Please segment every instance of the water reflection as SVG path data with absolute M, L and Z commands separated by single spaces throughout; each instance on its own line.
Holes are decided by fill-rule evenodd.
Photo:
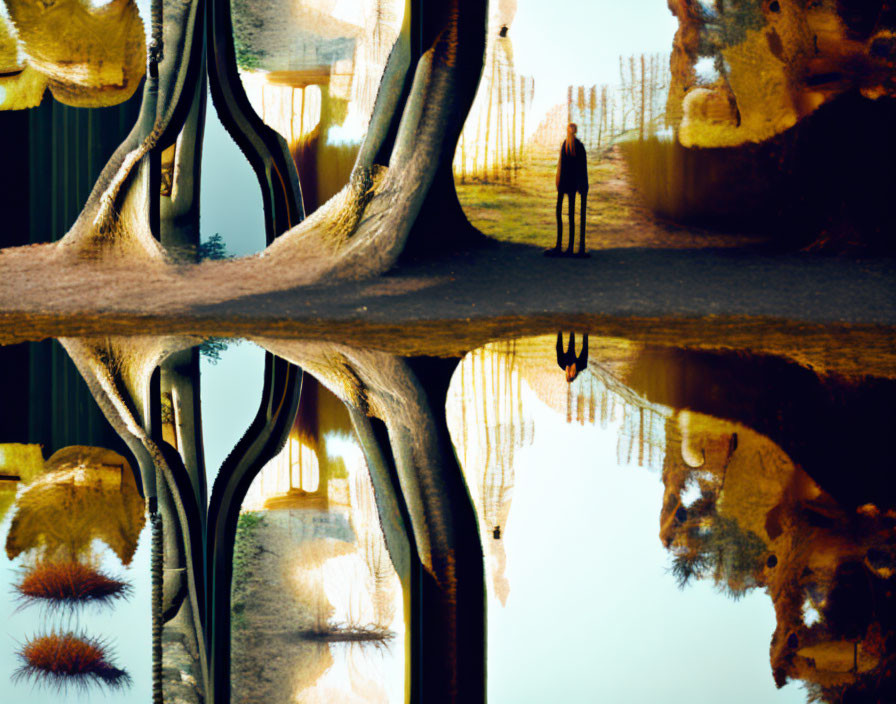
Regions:
M 552 601 L 550 590 L 579 594 L 579 588 L 549 583 L 542 574 L 570 571 L 591 582 L 588 567 L 572 567 L 582 556 L 556 545 L 574 535 L 633 532 L 630 522 L 651 497 L 660 540 L 617 535 L 614 546 L 592 546 L 597 555 L 622 550 L 630 572 L 645 576 L 639 584 L 618 577 L 639 599 L 667 605 L 666 628 L 671 628 L 686 601 L 672 592 L 708 582 L 761 623 L 763 605 L 750 595 L 764 591 L 774 609 L 774 630 L 763 690 L 753 683 L 745 701 L 777 701 L 773 690 L 794 679 L 817 701 L 860 701 L 892 690 L 893 586 L 896 515 L 888 477 L 887 428 L 893 425 L 893 381 L 820 374 L 785 360 L 731 354 L 650 348 L 620 340 L 592 338 L 588 367 L 572 378 L 558 370 L 554 358 L 567 354 L 551 336 L 491 344 L 468 355 L 455 376 L 448 404 L 449 423 L 477 509 L 490 574 L 489 587 L 494 604 L 489 627 L 490 700 L 513 701 L 524 691 L 558 691 L 537 674 L 517 684 L 499 679 L 512 660 L 518 669 L 520 654 L 504 652 L 523 624 L 535 617 L 533 598 Z M 704 595 L 703 608 L 722 624 L 738 615 Z M 619 619 L 599 603 L 591 605 L 604 632 L 613 632 Z M 745 669 L 766 648 L 759 637 L 739 655 Z M 593 491 L 631 497 L 624 512 Z M 666 563 L 666 575 L 648 574 L 634 563 Z M 581 644 L 600 664 L 608 654 L 602 646 Z M 781 693 L 787 701 L 804 701 L 807 695 L 788 686 Z M 693 649 L 691 629 L 677 634 L 678 647 Z M 643 480 L 612 467 L 651 468 Z M 626 691 L 649 697 L 650 685 L 640 684 Z M 597 593 L 615 594 L 617 588 L 595 582 Z M 576 620 L 587 630 L 595 616 L 582 614 Z M 545 553 L 537 524 L 551 536 Z M 580 674 L 570 693 L 587 687 Z M 596 515 L 577 516 L 590 504 Z M 709 624 L 699 638 L 713 638 Z M 818 427 L 839 431 L 819 436 Z M 841 463 L 847 452 L 858 462 Z M 638 484 L 643 497 L 630 495 Z M 557 635 L 569 629 L 555 623 Z M 564 486 L 584 496 L 575 499 Z M 602 691 L 615 692 L 610 681 Z
M 12 584 L 21 610 L 34 605 L 46 607 L 38 612 L 38 630 L 32 627 L 17 651 L 19 666 L 11 676 L 13 685 L 44 684 L 62 694 L 72 687 L 85 692 L 93 685 L 119 689 L 133 684 L 128 670 L 120 667 L 110 639 L 95 634 L 96 620 L 92 618 L 88 628 L 78 624 L 83 608 L 98 605 L 127 613 L 131 610 L 117 602 L 132 596 L 136 587 L 128 577 L 118 575 L 120 568 L 131 566 L 144 525 L 143 506 L 132 470 L 124 456 L 98 447 L 74 446 L 61 448 L 44 462 L 39 444 L 0 444 L 0 466 L 7 483 L 7 510 L 11 509 L 11 520 L 3 522 L 7 558 L 18 566 L 18 579 Z M 118 568 L 112 567 L 106 553 L 117 555 Z M 22 619 L 17 615 L 10 619 L 10 625 Z
M 297 416 L 283 449 L 260 470 L 248 490 L 237 526 L 232 596 L 233 692 L 237 700 L 268 701 L 288 698 L 299 702 L 338 701 L 402 701 L 404 697 L 404 602 L 400 580 L 390 560 L 380 526 L 373 489 L 362 451 L 354 438 L 350 417 L 342 403 L 312 378 L 305 377 Z
M 168 701 L 400 701 L 409 699 L 470 701 L 483 697 L 482 643 L 488 647 L 488 697 L 494 702 L 554 697 L 574 699 L 586 691 L 609 698 L 689 700 L 694 690 L 737 680 L 743 701 L 806 701 L 840 702 L 892 691 L 896 492 L 889 479 L 888 431 L 894 424 L 892 379 L 817 371 L 787 359 L 753 354 L 653 347 L 578 331 L 490 344 L 460 360 L 406 357 L 326 343 L 268 339 L 258 413 L 235 429 L 198 431 L 200 354 L 193 338 L 64 340 L 96 399 L 132 454 L 58 441 L 48 459 L 34 442 L 0 445 L 6 551 L 19 570 L 10 581 L 20 599 L 56 607 L 30 610 L 47 623 L 19 649 L 20 678 L 75 669 L 74 661 L 94 663 L 79 681 L 114 687 L 139 669 L 132 659 L 114 655 L 97 619 L 131 608 L 130 596 L 155 628 L 136 639 L 151 644 L 156 698 Z M 228 371 L 231 409 L 251 409 L 260 394 Z M 205 453 L 229 451 L 206 504 Z M 154 599 L 138 602 L 147 585 L 137 574 L 153 577 Z M 483 587 L 488 592 L 488 638 L 483 640 Z M 152 533 L 152 561 L 137 557 Z M 635 676 L 646 661 L 656 678 Z M 213 385 L 203 366 L 203 394 Z

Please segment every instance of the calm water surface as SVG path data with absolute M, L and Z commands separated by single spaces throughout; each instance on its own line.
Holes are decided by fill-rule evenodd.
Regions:
M 735 353 L 651 348 L 624 340 L 591 337 L 584 355 L 580 333 L 570 357 L 566 332 L 559 350 L 556 335 L 493 343 L 456 360 L 442 412 L 477 518 L 485 568 L 487 691 L 489 702 L 584 701 L 793 702 L 880 701 L 892 687 L 896 519 L 887 436 L 894 423 L 894 381 L 816 372 L 783 359 Z M 161 601 L 152 599 L 152 536 L 141 492 L 140 463 L 99 411 L 87 387 L 59 345 L 45 342 L 3 349 L 6 381 L 26 412 L 4 415 L 0 449 L 5 642 L 0 652 L 4 693 L 20 701 L 150 701 L 155 677 L 167 701 L 202 702 L 203 662 L 227 662 L 233 702 L 402 702 L 414 696 L 419 649 L 439 633 L 422 634 L 405 562 L 411 539 L 397 540 L 378 480 L 376 456 L 341 397 L 352 380 L 315 367 L 276 407 L 265 404 L 285 363 L 246 341 L 175 353 L 150 385 L 150 411 L 161 421 L 155 436 L 177 453 L 188 481 L 178 489 L 202 498 L 183 520 L 170 494 L 159 493 Z M 249 467 L 237 496 L 227 585 L 214 593 L 229 600 L 229 629 L 201 647 L 204 591 L 193 591 L 183 527 L 215 512 L 231 475 Z M 106 677 L 47 680 L 26 647 L 37 637 L 70 633 L 102 644 Z M 73 563 L 127 585 L 102 604 L 80 602 L 25 588 L 35 573 L 72 568 Z M 280 418 L 279 441 L 249 464 L 236 462 Z M 436 381 L 415 361 L 419 386 L 430 393 Z M 163 628 L 155 656 L 152 645 L 153 619 Z M 30 678 L 15 674 L 30 661 Z M 126 673 L 110 683 L 109 668 Z

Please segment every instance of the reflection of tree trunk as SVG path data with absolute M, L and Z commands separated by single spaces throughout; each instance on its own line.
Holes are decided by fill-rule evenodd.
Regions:
M 405 360 L 382 353 L 321 344 L 264 340 L 259 342 L 275 353 L 301 365 L 357 411 L 364 411 L 383 422 L 409 518 L 418 558 L 422 568 L 422 701 L 483 702 L 485 665 L 484 656 L 484 582 L 483 561 L 476 516 L 451 444 L 445 417 L 446 390 L 457 361 L 425 358 Z M 380 455 L 385 455 L 382 441 L 378 443 Z M 389 532 L 384 521 L 384 534 Z
M 152 372 L 170 354 L 191 345 L 193 341 L 173 338 L 110 338 L 106 339 L 64 339 L 60 340 L 86 382 L 97 403 L 111 425 L 122 438 L 138 460 L 143 481 L 143 489 L 151 515 L 162 509 L 162 521 L 170 510 L 169 527 L 165 532 L 171 540 L 177 540 L 178 530 L 181 542 L 172 544 L 179 552 L 182 546 L 186 574 L 187 596 L 192 624 L 199 624 L 195 642 L 201 683 L 206 681 L 205 641 L 202 632 L 202 605 L 204 597 L 203 534 L 198 504 L 191 480 L 177 452 L 161 440 L 160 417 L 153 419 L 151 409 L 159 404 L 150 397 Z M 175 608 L 175 595 L 169 592 L 171 609 Z M 172 556 L 171 560 L 180 565 L 180 558 Z
M 196 496 L 200 498 L 199 504 L 204 509 L 207 498 L 206 475 L 201 425 L 200 396 L 199 349 L 195 347 L 172 354 L 166 359 L 161 368 L 161 392 L 171 394 L 173 421 L 176 442 L 175 447 L 180 455 L 193 485 Z

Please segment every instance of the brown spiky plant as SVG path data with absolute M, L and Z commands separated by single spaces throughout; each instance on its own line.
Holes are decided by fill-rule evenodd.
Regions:
M 15 587 L 24 604 L 38 602 L 51 609 L 72 609 L 84 605 L 106 606 L 118 599 L 127 598 L 132 591 L 132 586 L 127 582 L 117 579 L 90 565 L 74 560 L 60 561 L 40 560 L 27 570 Z
M 14 674 L 14 680 L 26 679 L 39 684 L 45 684 L 60 691 L 73 687 L 83 690 L 92 685 L 104 686 L 113 689 L 120 689 L 130 685 L 131 679 L 127 672 L 110 663 L 110 649 L 103 640 L 72 632 L 60 633 L 54 632 L 31 638 L 23 645 L 18 654 L 23 663 Z

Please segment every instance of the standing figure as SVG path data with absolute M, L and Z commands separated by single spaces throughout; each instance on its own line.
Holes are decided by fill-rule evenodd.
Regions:
M 577 257 L 588 257 L 585 251 L 586 205 L 588 186 L 587 159 L 584 145 L 576 138 L 577 126 L 571 122 L 567 129 L 567 137 L 561 148 L 556 175 L 557 199 L 556 209 L 557 229 L 557 243 L 555 247 L 545 251 L 545 256 L 560 256 L 562 252 L 562 204 L 564 195 L 568 196 L 569 230 L 569 245 L 565 255 L 573 255 L 575 236 L 575 193 L 580 195 L 581 205 L 580 242 Z

